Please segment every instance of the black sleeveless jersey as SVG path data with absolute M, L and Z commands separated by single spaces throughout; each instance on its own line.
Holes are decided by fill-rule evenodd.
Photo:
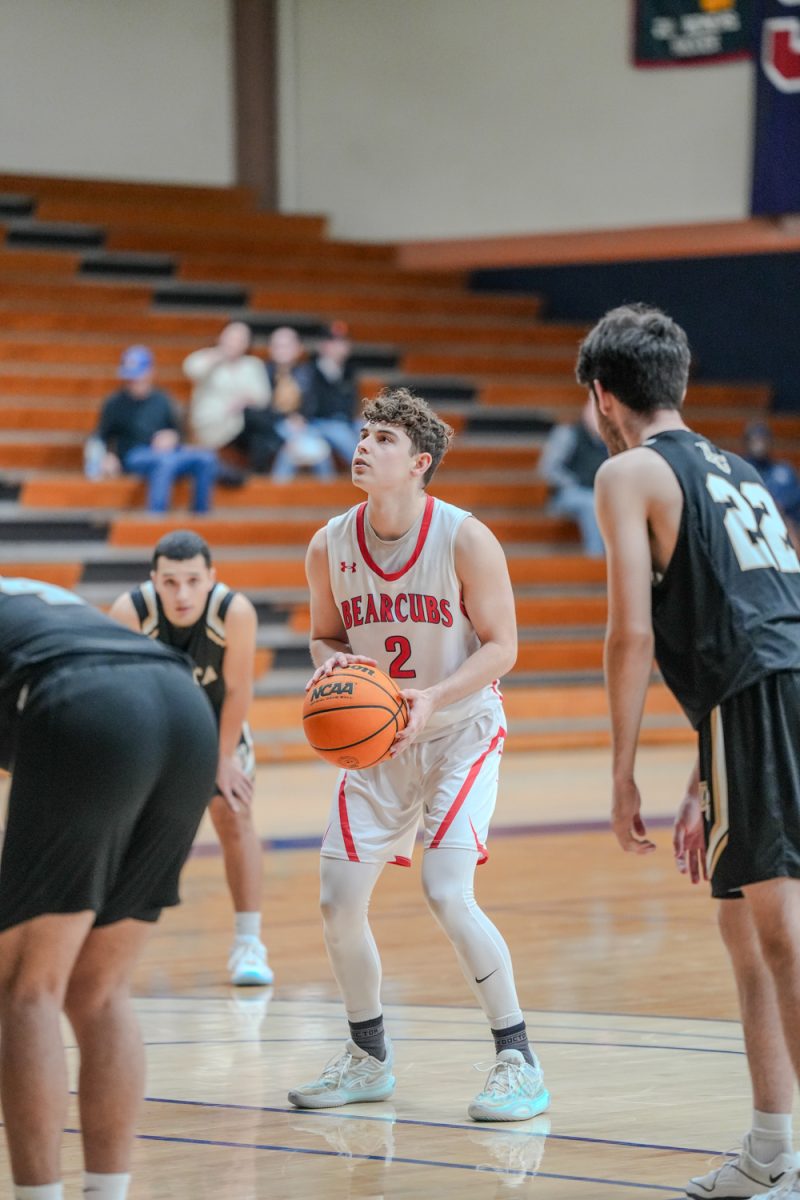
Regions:
M 187 627 L 177 626 L 167 620 L 160 599 L 152 582 L 148 581 L 130 592 L 130 596 L 139 619 L 142 632 L 152 639 L 183 651 L 193 662 L 195 679 L 204 690 L 212 704 L 218 723 L 225 694 L 223 667 L 226 644 L 225 617 L 235 593 L 222 583 L 216 583 L 210 591 L 203 614 L 195 624 Z
M 7 767 L 10 759 L 16 717 L 22 706 L 25 686 L 35 682 L 56 666 L 90 657 L 107 662 L 123 659 L 156 659 L 179 662 L 187 670 L 189 665 L 185 657 L 163 646 L 156 646 L 92 608 L 71 592 L 36 580 L 0 577 L 0 765 Z
M 784 670 L 800 670 L 800 562 L 790 540 L 783 519 L 757 471 L 737 455 L 722 451 L 692 430 L 671 430 L 654 435 L 643 444 L 663 457 L 672 469 L 683 492 L 684 504 L 675 551 L 663 577 L 653 581 L 652 613 L 657 661 L 663 677 L 695 727 L 717 705 L 766 676 Z

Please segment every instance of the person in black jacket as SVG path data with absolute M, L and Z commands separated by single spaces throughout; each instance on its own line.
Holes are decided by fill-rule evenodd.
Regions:
M 118 374 L 124 385 L 104 401 L 96 436 L 106 447 L 99 474 L 110 478 L 122 471 L 144 477 L 148 483 L 148 510 L 157 513 L 164 512 L 169 508 L 174 479 L 186 475 L 192 476 L 194 481 L 193 510 L 200 514 L 210 509 L 212 488 L 217 472 L 216 454 L 209 449 L 181 444 L 179 422 L 168 394 L 153 387 L 153 354 L 147 346 L 130 346 L 123 354 Z
M 358 405 L 355 379 L 350 360 L 352 346 L 347 325 L 344 321 L 338 320 L 331 323 L 319 345 L 317 354 L 312 364 L 311 390 L 314 414 L 311 424 L 312 429 L 322 437 L 345 466 L 349 469 L 360 435 L 361 421 L 356 419 Z

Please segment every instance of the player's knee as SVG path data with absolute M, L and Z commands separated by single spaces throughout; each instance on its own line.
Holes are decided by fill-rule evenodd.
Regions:
M 210 814 L 218 837 L 227 844 L 231 842 L 243 841 L 252 827 L 251 813 L 249 809 L 232 810 L 225 800 L 221 797 L 215 797 L 210 807 Z
M 105 978 L 86 973 L 70 980 L 67 988 L 64 1003 L 64 1010 L 73 1027 L 78 1031 L 83 1023 L 107 1016 L 121 1003 L 127 1003 L 129 998 L 129 985 L 127 980 L 116 976 Z
M 425 898 L 430 910 L 439 923 L 446 928 L 463 919 L 466 913 L 466 903 L 462 888 L 452 886 L 448 880 L 423 879 L 423 887 Z
M 795 970 L 800 951 L 794 931 L 787 923 L 777 920 L 759 927 L 759 941 L 764 958 L 772 971 L 776 973 L 783 973 L 787 968 Z
M 30 970 L 23 963 L 15 971 L 5 978 L 0 986 L 0 1011 L 3 1019 L 40 1009 L 56 1008 L 60 1010 L 63 1006 L 66 988 L 66 983 L 54 970 L 39 966 Z

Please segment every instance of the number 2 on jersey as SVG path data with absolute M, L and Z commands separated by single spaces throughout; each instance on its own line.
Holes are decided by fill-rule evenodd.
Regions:
M 389 667 L 389 676 L 394 679 L 409 679 L 416 678 L 416 671 L 412 669 L 403 669 L 410 658 L 411 650 L 409 639 L 403 636 L 389 636 L 385 642 L 385 650 L 389 653 L 397 652 Z
M 706 486 L 713 500 L 725 507 L 724 524 L 741 569 L 745 571 L 760 568 L 775 568 L 785 573 L 800 573 L 800 561 L 790 542 L 785 523 L 771 495 L 760 482 L 745 480 L 738 489 L 730 480 L 709 473 L 706 478 Z

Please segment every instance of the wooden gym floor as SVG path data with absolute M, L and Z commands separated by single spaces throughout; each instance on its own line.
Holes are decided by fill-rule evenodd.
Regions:
M 551 1112 L 532 1122 L 487 1127 L 468 1121 L 465 1104 L 479 1089 L 493 1052 L 481 1013 L 474 1007 L 450 949 L 425 909 L 419 886 L 419 860 L 411 870 L 387 868 L 374 895 L 372 925 L 383 954 L 385 1017 L 396 1048 L 397 1088 L 391 1102 L 312 1113 L 295 1110 L 285 1101 L 288 1087 L 313 1076 L 342 1044 L 346 1027 L 323 947 L 316 904 L 318 857 L 313 849 L 271 849 L 266 859 L 266 933 L 276 977 L 275 989 L 230 989 L 224 982 L 231 916 L 220 861 L 206 826 L 184 876 L 184 905 L 166 914 L 153 937 L 137 976 L 137 1004 L 147 1045 L 149 1079 L 136 1148 L 132 1200 L 274 1200 L 431 1197 L 483 1198 L 532 1196 L 540 1200 L 642 1200 L 679 1197 L 688 1177 L 707 1170 L 710 1158 L 730 1147 L 748 1126 L 750 1099 L 733 986 L 716 930 L 714 907 L 704 887 L 693 889 L 673 868 L 665 819 L 677 804 L 692 761 L 689 747 L 645 749 L 640 771 L 646 816 L 659 816 L 658 853 L 643 861 L 622 855 L 602 824 L 608 803 L 606 751 L 506 755 L 489 863 L 479 871 L 477 895 L 512 947 L 522 1005 L 553 1096 Z M 260 769 L 256 819 L 264 838 L 300 846 L 323 829 L 333 773 L 321 763 Z M 78 1200 L 81 1165 L 74 1106 L 64 1141 L 66 1195 Z M 5 1152 L 0 1159 L 0 1195 L 11 1192 Z M 67 1052 L 74 1079 L 76 1052 Z

